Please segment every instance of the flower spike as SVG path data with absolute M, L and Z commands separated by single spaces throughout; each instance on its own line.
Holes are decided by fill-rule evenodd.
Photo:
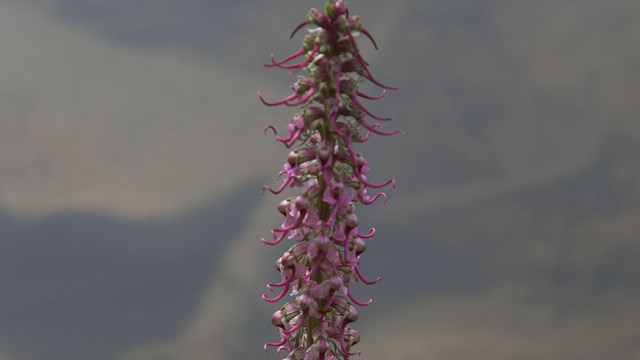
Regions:
M 271 229 L 272 240 L 260 239 L 265 245 L 276 246 L 288 239 L 296 242 L 275 262 L 280 279 L 266 284 L 270 292 L 279 291 L 275 296 L 261 295 L 266 302 L 275 303 L 290 295 L 289 301 L 273 314 L 272 323 L 279 330 L 280 341 L 265 343 L 264 350 L 273 347 L 288 352 L 286 360 L 346 360 L 360 353 L 352 349 L 361 339 L 352 325 L 359 317 L 356 306 L 369 306 L 374 300 L 362 301 L 355 297 L 351 288 L 354 283 L 377 284 L 381 278 L 367 280 L 360 270 L 360 258 L 367 248 L 366 242 L 376 234 L 373 227 L 364 233 L 359 232 L 356 205 L 371 205 L 380 198 L 385 204 L 389 196 L 383 191 L 368 196 L 367 190 L 395 186 L 395 178 L 379 183 L 370 182 L 366 175 L 370 169 L 364 157 L 355 150 L 354 145 L 368 141 L 372 134 L 387 136 L 404 133 L 400 130 L 384 131 L 379 123 L 367 123 L 365 116 L 381 122 L 392 119 L 373 115 L 359 99 L 380 100 L 394 87 L 384 85 L 374 78 L 358 49 L 356 38 L 361 35 L 369 39 L 377 50 L 379 46 L 369 32 L 362 27 L 357 16 L 350 16 L 345 0 L 326 0 L 325 10 L 311 9 L 305 20 L 294 28 L 291 37 L 304 28 L 308 30 L 301 49 L 281 59 L 270 54 L 266 67 L 284 69 L 299 75 L 291 94 L 270 103 L 258 92 L 259 100 L 268 106 L 298 107 L 299 111 L 287 126 L 287 132 L 280 134 L 273 125 L 266 125 L 264 132 L 272 131 L 275 140 L 292 149 L 278 176 L 279 186 L 275 189 L 265 185 L 262 190 L 278 195 L 289 189 L 298 189 L 299 193 L 280 202 L 277 210 L 285 218 L 280 226 Z M 369 95 L 358 90 L 363 79 L 383 88 L 378 95 Z

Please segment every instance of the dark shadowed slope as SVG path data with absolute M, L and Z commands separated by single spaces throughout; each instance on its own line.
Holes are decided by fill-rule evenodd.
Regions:
M 189 316 L 215 271 L 216 267 L 230 240 L 243 224 L 246 209 L 260 199 L 258 185 L 239 186 L 238 192 L 215 204 L 207 204 L 177 218 L 136 223 L 99 214 L 85 213 L 67 213 L 35 220 L 14 217 L 5 213 L 0 214 L 0 249 L 0 283 L 2 287 L 0 301 L 0 341 L 7 354 L 18 359 L 49 359 L 53 360 L 112 359 L 125 348 L 137 343 L 171 337 Z

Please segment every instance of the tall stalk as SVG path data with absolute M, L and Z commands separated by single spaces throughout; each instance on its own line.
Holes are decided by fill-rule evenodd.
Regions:
M 292 94 L 274 102 L 267 102 L 259 92 L 259 99 L 267 106 L 282 105 L 299 108 L 287 128 L 288 134 L 281 136 L 271 124 L 264 129 L 274 131 L 276 140 L 292 149 L 279 176 L 284 178 L 277 190 L 265 185 L 263 189 L 278 195 L 288 188 L 299 188 L 299 194 L 281 201 L 277 208 L 285 218 L 281 226 L 271 230 L 273 240 L 260 239 L 267 245 L 275 246 L 288 239 L 296 241 L 275 263 L 280 275 L 280 281 L 268 284 L 269 291 L 280 290 L 274 297 L 262 296 L 267 302 L 278 302 L 289 294 L 293 298 L 272 315 L 272 323 L 279 329 L 280 341 L 265 344 L 264 348 L 275 347 L 288 353 L 286 360 L 323 360 L 346 359 L 358 353 L 352 347 L 360 341 L 359 333 L 350 326 L 359 316 L 355 306 L 368 306 L 373 300 L 361 301 L 352 295 L 351 284 L 360 281 L 371 286 L 381 279 L 366 280 L 360 269 L 360 257 L 367 247 L 367 240 L 375 235 L 374 227 L 364 234 L 359 231 L 356 204 L 370 205 L 378 199 L 388 200 L 384 191 L 369 196 L 367 190 L 395 186 L 394 178 L 379 184 L 369 181 L 367 177 L 369 166 L 365 158 L 354 150 L 354 144 L 366 142 L 372 133 L 385 136 L 401 133 L 401 130 L 384 131 L 381 123 L 392 119 L 376 116 L 364 107 L 360 99 L 377 100 L 395 88 L 381 84 L 372 76 L 355 40 L 360 35 L 366 36 L 377 50 L 375 39 L 362 27 L 358 16 L 350 16 L 345 0 L 328 0 L 323 11 L 311 9 L 306 19 L 295 28 L 291 37 L 305 27 L 307 31 L 301 49 L 278 61 L 271 54 L 271 61 L 265 66 L 285 69 L 298 74 L 298 79 L 292 86 Z M 379 95 L 366 95 L 358 87 L 367 80 L 382 89 Z M 379 122 L 369 123 L 367 117 Z

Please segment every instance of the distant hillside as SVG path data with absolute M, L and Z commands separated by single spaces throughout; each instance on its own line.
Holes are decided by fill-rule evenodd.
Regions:
M 178 217 L 144 222 L 133 222 L 99 214 L 83 213 L 65 213 L 32 220 L 0 213 L 0 281 L 2 288 L 0 299 L 0 348 L 16 359 L 68 360 L 73 359 L 113 359 L 125 349 L 135 344 L 173 336 L 192 314 L 229 245 L 247 219 L 244 215 L 261 198 L 258 185 L 239 186 L 237 192 L 218 202 L 200 207 Z

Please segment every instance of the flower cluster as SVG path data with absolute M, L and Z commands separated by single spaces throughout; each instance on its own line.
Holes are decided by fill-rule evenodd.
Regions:
M 360 256 L 367 248 L 366 240 L 375 234 L 374 227 L 362 234 L 358 229 L 359 222 L 355 211 L 357 203 L 368 205 L 380 198 L 386 201 L 387 195 L 381 191 L 372 196 L 366 190 L 396 185 L 393 179 L 380 183 L 371 182 L 366 175 L 370 168 L 365 158 L 354 150 L 353 145 L 367 141 L 371 134 L 392 135 L 402 131 L 383 131 L 381 123 L 370 123 L 366 118 L 382 121 L 391 120 L 373 114 L 365 108 L 360 99 L 376 100 L 382 98 L 390 87 L 379 83 L 369 72 L 367 63 L 360 54 L 355 38 L 363 34 L 377 47 L 375 41 L 361 25 L 358 16 L 349 16 L 345 0 L 328 0 L 323 11 L 311 9 L 305 21 L 296 27 L 291 36 L 306 26 L 308 32 L 300 50 L 280 60 L 271 55 L 271 62 L 265 66 L 286 69 L 294 73 L 303 73 L 292 87 L 293 93 L 279 100 L 270 103 L 258 92 L 259 99 L 268 106 L 283 105 L 300 108 L 288 126 L 288 134 L 281 136 L 271 124 L 264 129 L 274 131 L 276 140 L 292 149 L 279 176 L 284 179 L 276 190 L 266 185 L 264 189 L 278 195 L 288 188 L 300 188 L 299 194 L 281 201 L 277 208 L 284 217 L 283 225 L 272 230 L 273 240 L 261 239 L 266 244 L 274 246 L 286 239 L 297 240 L 275 263 L 281 279 L 267 286 L 278 295 L 262 295 L 267 302 L 278 302 L 288 294 L 295 297 L 273 314 L 272 323 L 279 329 L 280 341 L 265 344 L 265 352 L 270 346 L 288 352 L 287 360 L 318 360 L 346 359 L 357 353 L 351 349 L 360 339 L 358 332 L 349 325 L 359 318 L 356 306 L 368 306 L 373 300 L 361 301 L 352 295 L 351 284 L 360 281 L 371 286 L 381 279 L 367 280 L 360 271 Z M 381 94 L 373 96 L 362 93 L 358 87 L 366 80 L 381 88 Z

